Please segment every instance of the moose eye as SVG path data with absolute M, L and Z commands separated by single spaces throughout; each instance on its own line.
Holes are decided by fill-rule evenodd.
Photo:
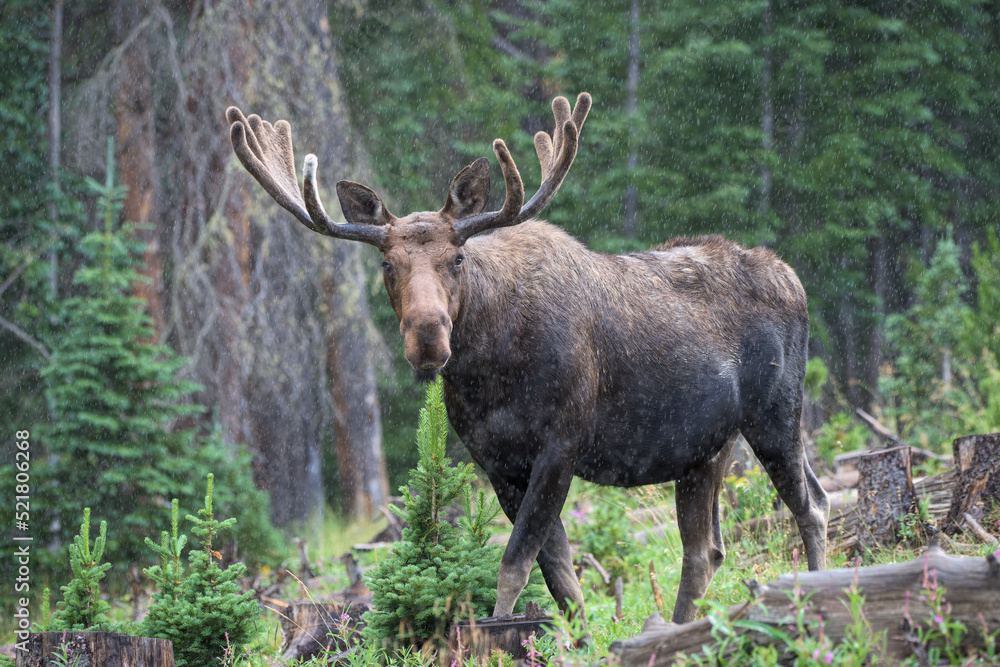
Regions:
M 461 266 L 464 259 L 463 255 L 458 255 L 455 259 L 454 263 L 454 267 L 457 268 Z
M 387 261 L 383 261 L 382 263 L 382 267 L 385 273 L 390 274 L 392 271 L 392 265 Z

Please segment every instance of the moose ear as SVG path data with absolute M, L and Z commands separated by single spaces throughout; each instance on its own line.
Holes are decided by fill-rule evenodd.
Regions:
M 354 224 L 383 225 L 390 224 L 394 217 L 387 209 L 378 195 L 368 187 L 354 182 L 344 180 L 338 182 L 336 189 L 343 213 L 348 222 Z
M 447 201 L 441 213 L 453 219 L 458 219 L 477 214 L 483 211 L 490 197 L 490 170 L 489 161 L 485 158 L 479 158 L 460 172 L 454 179 L 450 187 Z

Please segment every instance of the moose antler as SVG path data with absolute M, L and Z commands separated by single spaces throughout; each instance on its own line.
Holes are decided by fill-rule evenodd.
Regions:
M 566 98 L 561 96 L 555 98 L 552 103 L 555 125 L 552 135 L 542 131 L 535 135 L 534 142 L 542 172 L 542 181 L 535 195 L 523 206 L 523 183 L 504 142 L 500 139 L 494 140 L 494 150 L 499 160 L 507 191 L 504 205 L 500 210 L 467 217 L 454 222 L 455 231 L 463 241 L 478 233 L 494 228 L 515 225 L 536 215 L 552 200 L 568 172 L 577 152 L 579 135 L 591 106 L 591 96 L 585 92 L 579 95 L 572 111 Z
M 317 157 L 312 154 L 306 156 L 304 166 L 304 181 L 300 195 L 294 161 L 290 124 L 282 119 L 272 125 L 255 114 L 247 117 L 237 107 L 228 107 L 226 114 L 231 126 L 231 141 L 236 154 L 242 164 L 276 202 L 291 213 L 310 230 L 332 237 L 363 242 L 382 248 L 388 233 L 384 225 L 337 223 L 327 215 L 319 198 L 316 180 Z

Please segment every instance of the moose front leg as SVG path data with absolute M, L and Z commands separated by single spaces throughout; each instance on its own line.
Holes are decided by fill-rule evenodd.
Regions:
M 571 605 L 583 614 L 583 594 L 573 568 L 568 541 L 559 516 L 565 501 L 573 475 L 572 463 L 565 457 L 542 453 L 535 461 L 526 488 L 517 481 L 490 476 L 502 508 L 514 526 L 509 542 L 502 558 L 498 575 L 498 592 L 494 615 L 512 614 L 515 603 L 527 583 L 532 564 L 537 559 L 547 586 L 562 611 L 567 614 Z

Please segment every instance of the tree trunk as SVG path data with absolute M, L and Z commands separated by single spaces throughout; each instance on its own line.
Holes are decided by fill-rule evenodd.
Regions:
M 774 105 L 772 91 L 772 84 L 774 65 L 770 43 L 773 33 L 773 19 L 771 3 L 767 1 L 764 6 L 763 25 L 763 37 L 765 44 L 762 53 L 761 86 L 761 123 L 763 158 L 760 165 L 761 187 L 761 197 L 758 208 L 758 212 L 762 221 L 770 213 L 773 184 L 773 175 L 768 161 L 774 146 Z
M 870 325 L 864 373 L 864 380 L 867 387 L 877 387 L 883 359 L 883 350 L 885 346 L 885 316 L 887 312 L 886 304 L 888 297 L 888 280 L 886 250 L 886 239 L 880 234 L 871 240 L 871 270 L 874 292 L 877 300 L 876 311 L 877 320 Z
M 115 42 L 124 48 L 114 78 L 117 129 L 116 136 L 116 167 L 120 175 L 120 182 L 128 188 L 123 204 L 122 214 L 125 220 L 139 224 L 134 230 L 134 237 L 145 245 L 142 261 L 137 270 L 146 279 L 133 285 L 134 294 L 143 300 L 154 322 L 155 338 L 159 338 L 165 328 L 165 315 L 162 299 L 162 262 L 157 221 L 154 209 L 157 178 L 155 165 L 156 159 L 149 39 L 146 30 L 134 35 L 152 9 L 142 0 L 116 0 L 114 7 Z
M 362 616 L 371 606 L 364 603 L 324 603 L 302 602 L 292 604 L 280 610 L 281 626 L 284 636 L 281 659 L 286 663 L 310 659 L 323 651 L 338 652 L 346 650 L 359 642 L 361 632 L 365 626 Z
M 533 636 L 536 640 L 548 632 L 553 620 L 541 611 L 537 603 L 528 601 L 525 613 L 475 620 L 464 620 L 453 624 L 450 631 L 445 664 L 464 664 L 471 658 L 478 664 L 485 664 L 497 650 L 507 653 L 514 661 L 524 661 L 528 656 L 528 639 Z
M 17 651 L 16 667 L 56 667 L 60 665 L 76 665 L 80 667 L 174 667 L 175 663 L 171 640 L 139 637 L 107 632 L 62 631 L 54 632 L 33 633 L 29 635 L 26 651 Z
M 169 162 L 184 166 L 174 198 L 163 210 L 171 219 L 173 267 L 169 330 L 184 354 L 192 358 L 192 377 L 206 386 L 204 402 L 213 408 L 229 443 L 245 443 L 254 455 L 255 482 L 271 494 L 272 521 L 280 525 L 318 515 L 323 503 L 320 447 L 335 427 L 347 450 L 369 452 L 368 462 L 347 475 L 372 497 L 361 506 L 375 508 L 383 502 L 387 485 L 383 458 L 366 289 L 356 244 L 331 241 L 302 227 L 269 199 L 234 159 L 224 118 L 225 108 L 233 103 L 272 122 L 282 118 L 291 121 L 297 151 L 319 155 L 321 187 L 359 174 L 329 38 L 325 4 L 314 0 L 244 2 L 222 0 L 201 6 L 192 18 L 180 58 L 182 76 L 177 79 L 178 99 L 164 132 L 179 139 L 181 156 Z M 343 364 L 326 365 L 330 342 L 346 325 L 359 331 L 343 349 Z M 325 294 L 324 281 L 354 295 L 351 315 L 343 313 L 345 301 Z M 361 427 L 337 427 L 337 412 L 362 420 Z M 346 407 L 335 410 L 329 386 Z
M 990 434 L 972 435 L 956 438 L 953 442 L 953 458 L 957 471 L 957 477 L 949 511 L 943 524 L 950 532 L 963 523 L 963 514 L 968 513 L 977 521 L 983 518 L 984 514 L 1000 502 L 1000 432 Z
M 865 549 L 881 546 L 894 546 L 899 540 L 899 531 L 903 517 L 915 511 L 916 505 L 911 473 L 910 447 L 904 446 L 872 451 L 858 457 L 857 464 L 859 473 L 858 492 L 858 546 Z
M 342 242 L 335 244 L 334 274 L 326 282 L 325 286 L 332 314 L 329 362 L 329 373 L 332 380 L 336 422 L 336 443 L 341 494 L 344 514 L 373 519 L 388 501 L 388 480 L 382 447 L 380 414 L 368 326 L 370 322 L 360 248 L 353 244 Z
M 64 9 L 63 0 L 54 0 L 52 7 L 52 30 L 49 42 L 50 47 L 48 75 L 48 83 L 49 105 L 47 119 L 47 129 L 49 145 L 48 165 L 54 188 L 53 196 L 49 200 L 48 210 L 51 224 L 55 224 L 58 218 L 58 211 L 56 199 L 60 190 L 61 138 L 62 131 L 61 122 L 61 57 L 63 33 L 63 19 Z M 58 267 L 55 242 L 48 251 L 50 297 L 54 303 L 58 296 Z
M 629 118 L 630 149 L 626 162 L 626 171 L 629 181 L 625 193 L 625 213 L 623 231 L 626 238 L 634 238 L 636 233 L 638 197 L 637 187 L 634 182 L 636 177 L 635 172 L 638 162 L 638 147 L 639 139 L 637 111 L 637 101 L 639 81 L 640 33 L 640 11 L 639 0 L 631 0 L 630 13 L 629 55 L 626 88 L 627 92 L 626 111 Z

